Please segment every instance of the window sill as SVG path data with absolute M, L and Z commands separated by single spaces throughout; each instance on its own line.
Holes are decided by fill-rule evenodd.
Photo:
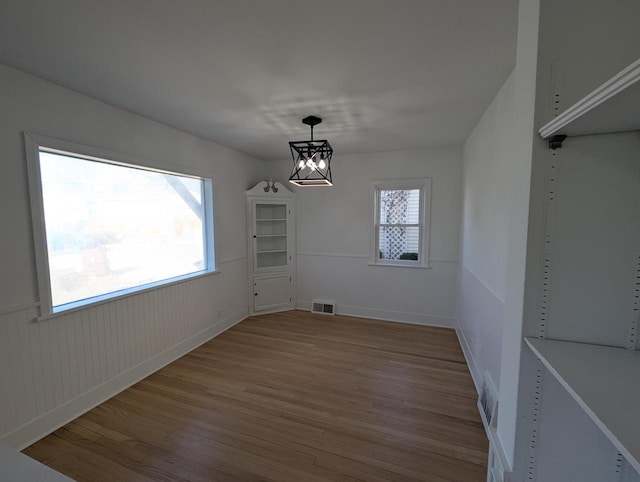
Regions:
M 167 282 L 158 282 L 158 284 L 140 289 L 131 289 L 124 293 L 116 294 L 112 296 L 104 295 L 98 299 L 84 303 L 76 303 L 68 308 L 44 314 L 36 318 L 36 322 L 46 321 L 77 312 L 82 310 L 100 305 L 117 301 L 137 295 L 172 286 L 182 283 L 219 274 L 220 270 L 215 270 L 196 274 L 192 276 L 186 276 L 177 278 Z
M 411 264 L 397 263 L 389 262 L 383 263 L 369 262 L 368 264 L 369 266 L 386 267 L 402 268 L 419 269 L 430 269 L 433 267 L 429 263 L 425 264 Z

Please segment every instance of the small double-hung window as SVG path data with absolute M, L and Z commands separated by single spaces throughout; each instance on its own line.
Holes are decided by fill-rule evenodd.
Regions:
M 383 181 L 373 183 L 374 199 L 374 226 L 371 261 L 373 264 L 423 267 L 428 267 L 429 214 L 430 189 L 431 181 L 428 177 L 424 179 Z

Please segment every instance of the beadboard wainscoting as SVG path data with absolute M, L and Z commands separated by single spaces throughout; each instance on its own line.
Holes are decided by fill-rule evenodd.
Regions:
M 37 303 L 3 310 L 0 315 L 0 385 L 3 391 L 0 400 L 0 440 L 17 449 L 21 449 L 190 351 L 247 317 L 246 290 L 246 256 L 220 262 L 220 273 L 162 287 L 80 310 L 45 321 L 35 322 L 38 312 Z
M 204 139 L 170 127 L 5 66 L 0 66 L 0 181 L 1 257 L 3 269 L 0 276 L 0 440 L 15 448 L 22 448 L 163 366 L 247 316 L 247 266 L 246 253 L 245 190 L 263 177 L 264 162 Z M 142 292 L 36 322 L 39 312 L 34 240 L 25 155 L 24 132 L 77 144 L 163 171 L 184 173 L 212 179 L 216 253 L 218 274 L 208 275 Z
M 418 324 L 453 328 L 455 326 L 454 311 L 457 261 L 430 259 L 430 268 L 371 266 L 367 254 L 323 253 L 298 253 L 298 295 L 297 308 L 310 311 L 313 298 L 334 300 L 339 314 Z

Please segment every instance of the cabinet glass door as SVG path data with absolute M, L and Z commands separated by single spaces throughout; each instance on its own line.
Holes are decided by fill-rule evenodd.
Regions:
M 281 267 L 287 267 L 289 259 L 287 229 L 287 221 L 288 207 L 286 203 L 280 202 L 268 203 L 270 202 L 255 202 L 253 205 L 254 231 L 254 266 L 258 269 Z

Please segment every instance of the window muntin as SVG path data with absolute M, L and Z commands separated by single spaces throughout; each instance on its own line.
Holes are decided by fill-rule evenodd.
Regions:
M 374 183 L 375 210 L 374 219 L 374 230 L 372 262 L 376 264 L 411 266 L 426 266 L 428 233 L 427 228 L 427 201 L 429 193 L 430 179 L 413 181 L 393 181 Z
M 59 312 L 182 279 L 214 271 L 213 241 L 212 188 L 210 179 L 167 172 L 37 145 L 35 151 L 35 170 L 38 195 L 31 197 L 40 200 L 40 216 L 34 215 L 34 228 L 42 230 L 42 236 L 36 236 L 37 249 L 41 250 L 38 269 L 42 315 Z

